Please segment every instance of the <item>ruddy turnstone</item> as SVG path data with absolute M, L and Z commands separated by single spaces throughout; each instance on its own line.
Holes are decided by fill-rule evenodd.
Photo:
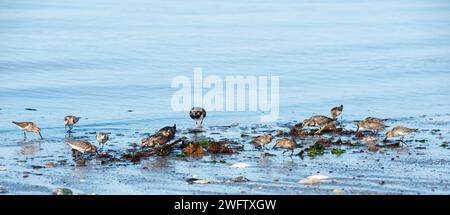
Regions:
M 65 116 L 64 118 L 64 122 L 65 128 L 67 131 L 69 134 L 72 131 L 73 127 L 81 118 L 82 117 L 78 117 L 70 115 L 69 116 Z M 67 130 L 67 126 L 70 129 L 68 130 Z
M 404 136 L 410 133 L 418 131 L 418 129 L 404 127 L 400 126 L 396 126 L 386 133 L 386 136 L 384 141 L 387 141 L 387 139 L 395 136 L 399 136 L 401 137 L 400 141 L 403 142 L 403 140 Z
M 141 142 L 141 146 L 144 147 L 154 147 L 158 145 L 162 145 L 165 144 L 174 138 L 176 131 L 176 125 L 175 125 L 172 127 L 168 126 L 160 129 L 158 132 L 148 137 L 142 139 Z
M 266 145 L 270 143 L 270 141 L 271 143 L 273 138 L 272 134 L 264 134 L 266 135 L 262 135 L 255 137 L 252 141 L 252 143 L 261 148 L 264 148 L 265 146 Z
M 96 139 L 101 147 L 103 147 L 105 144 L 106 146 L 106 144 L 109 139 L 109 135 L 106 133 L 101 132 L 97 132 L 96 135 Z
M 337 117 L 342 114 L 343 109 L 343 105 L 339 105 L 341 106 L 334 107 L 330 110 L 332 118 L 336 120 Z
M 387 127 L 390 127 L 385 125 L 382 119 L 380 119 L 372 117 L 368 117 L 363 120 L 359 121 L 357 124 L 357 132 L 361 129 L 365 129 L 375 131 L 375 132 L 382 131 Z
M 319 127 L 319 130 L 315 132 L 315 134 L 319 134 L 325 129 L 331 129 L 336 127 L 336 124 L 334 119 L 321 115 L 317 115 L 304 120 L 303 122 L 303 126 L 315 127 Z
M 291 139 L 287 138 L 282 138 L 284 139 L 277 140 L 273 148 L 279 147 L 284 149 L 291 150 L 291 156 L 292 156 L 294 149 L 297 148 L 297 143 Z M 283 152 L 283 153 L 284 154 L 286 151 Z
M 196 125 L 195 130 L 200 130 L 202 129 L 202 125 L 203 121 L 206 116 L 206 110 L 200 107 L 193 107 L 190 111 L 190 116 L 194 121 L 195 119 Z
M 33 122 L 17 122 L 13 121 L 12 123 L 14 123 L 20 129 L 24 132 L 24 139 L 26 139 L 26 132 L 31 132 L 35 133 L 39 135 L 42 140 L 43 138 L 41 134 L 41 129 Z

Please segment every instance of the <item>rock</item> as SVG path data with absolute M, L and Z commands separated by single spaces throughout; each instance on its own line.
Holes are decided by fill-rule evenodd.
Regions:
M 240 162 L 242 163 L 237 163 L 230 166 L 230 167 L 235 168 L 243 169 L 249 167 L 250 165 L 246 163 L 244 163 Z
M 71 190 L 67 188 L 55 188 L 54 190 L 53 188 L 52 194 L 55 195 L 73 195 L 73 194 L 72 190 Z
M 189 184 L 195 184 L 193 183 L 200 184 L 208 184 L 209 182 L 208 180 L 204 179 L 192 178 L 190 178 L 185 181 Z
M 249 182 L 250 180 L 243 176 L 239 176 L 233 179 L 231 180 L 234 182 Z
M 323 181 L 328 179 L 328 177 L 327 176 L 319 175 L 311 175 L 313 176 L 309 176 L 304 179 L 298 181 L 299 184 L 308 185 L 317 185 L 323 182 Z

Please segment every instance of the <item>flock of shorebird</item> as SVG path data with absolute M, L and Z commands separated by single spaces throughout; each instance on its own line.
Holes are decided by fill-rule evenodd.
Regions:
M 315 127 L 319 129 L 314 134 L 320 135 L 323 130 L 330 129 L 335 129 L 337 125 L 337 117 L 341 115 L 343 111 L 343 105 L 333 107 L 330 111 L 331 117 L 320 115 L 316 115 L 304 120 L 301 124 L 301 127 Z M 166 144 L 175 137 L 176 129 L 176 125 L 175 125 L 162 128 L 153 135 L 146 137 L 141 140 L 141 147 L 154 147 Z M 389 126 L 385 125 L 384 120 L 372 117 L 368 117 L 357 122 L 357 132 L 361 129 L 369 130 L 376 134 L 377 133 L 384 130 Z M 98 153 L 96 146 L 86 140 L 70 140 L 65 141 L 70 145 L 73 150 L 83 153 Z M 203 121 L 206 116 L 206 110 L 200 107 L 195 107 L 190 110 L 189 115 L 196 123 L 196 127 L 190 130 L 193 132 L 201 132 L 202 130 Z M 417 131 L 417 129 L 409 128 L 400 126 L 396 126 L 386 133 L 384 141 L 391 137 L 398 136 L 402 138 L 399 141 L 403 142 L 403 137 L 408 134 Z M 26 132 L 32 132 L 38 134 L 42 140 L 41 130 L 35 122 L 13 122 L 13 123 L 24 132 L 24 137 L 26 140 Z M 297 143 L 292 139 L 288 138 L 284 138 L 276 141 L 273 148 L 277 148 L 277 147 L 289 150 L 293 150 L 297 147 Z M 257 146 L 263 148 L 268 144 L 272 142 L 273 138 L 273 134 L 266 134 L 254 137 L 254 138 L 251 142 Z M 69 115 L 64 118 L 65 131 L 70 134 L 75 124 L 77 124 L 81 118 Z M 96 132 L 96 139 L 100 147 L 102 147 L 108 142 L 109 138 L 108 133 L 100 132 Z

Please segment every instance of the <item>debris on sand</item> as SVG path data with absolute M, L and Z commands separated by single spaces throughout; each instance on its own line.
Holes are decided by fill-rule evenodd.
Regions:
M 25 108 L 25 110 L 30 111 L 37 111 L 37 109 L 31 108 Z
M 71 190 L 67 188 L 55 188 L 54 190 L 53 188 L 52 194 L 55 195 L 73 195 L 73 194 L 72 190 Z
M 198 143 L 190 143 L 183 149 L 183 153 L 187 155 L 201 156 L 204 153 L 202 144 Z
M 206 179 L 190 178 L 185 181 L 189 184 L 206 184 L 211 183 Z
M 246 163 L 240 162 L 241 163 L 236 163 L 230 166 L 230 167 L 235 168 L 243 169 L 246 168 L 250 167 L 250 165 Z
M 57 165 L 53 162 L 47 162 L 46 164 L 45 162 L 45 167 L 54 167 Z
M 248 182 L 251 181 L 244 176 L 239 176 L 237 177 L 232 179 L 232 182 Z
M 208 143 L 207 148 L 208 152 L 215 154 L 230 154 L 234 153 L 234 150 L 226 146 L 229 143 L 225 141 L 219 141 L 217 142 L 212 142 Z
M 323 175 L 311 175 L 313 176 L 309 176 L 304 179 L 299 180 L 298 183 L 304 185 L 318 185 L 322 183 L 323 182 L 328 179 L 328 177 Z

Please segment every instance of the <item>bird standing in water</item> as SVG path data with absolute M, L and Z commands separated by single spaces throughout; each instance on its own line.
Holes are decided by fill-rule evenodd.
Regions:
M 97 132 L 96 134 L 96 138 L 98 142 L 102 149 L 105 144 L 106 146 L 106 144 L 109 139 L 109 135 L 106 133 L 101 132 Z
M 398 126 L 396 127 L 395 127 L 391 130 L 386 133 L 386 136 L 384 141 L 386 142 L 388 138 L 394 137 L 395 136 L 399 136 L 401 137 L 400 141 L 404 143 L 403 139 L 405 135 L 409 134 L 410 133 L 418 131 L 418 129 L 404 127 Z
M 24 132 L 24 138 L 26 141 L 26 132 L 31 132 L 35 133 L 39 135 L 42 140 L 43 138 L 41 134 L 41 129 L 33 122 L 17 122 L 13 121 L 12 123 L 13 123 L 20 129 Z
M 264 148 L 265 146 L 266 145 L 270 143 L 270 141 L 271 143 L 273 138 L 272 134 L 264 134 L 266 135 L 262 135 L 255 137 L 252 141 L 252 143 L 261 148 Z
M 176 125 L 172 126 L 174 127 L 167 126 L 163 128 L 162 128 L 156 133 L 148 137 L 142 139 L 141 142 L 141 147 L 154 147 L 156 146 L 165 144 L 171 140 L 175 137 L 176 129 Z
M 342 114 L 343 109 L 343 105 L 339 105 L 341 106 L 334 107 L 330 110 L 332 118 L 333 118 L 335 121 L 337 117 Z
M 376 118 L 372 117 L 368 117 L 363 120 L 359 121 L 357 124 L 357 128 L 356 132 L 357 132 L 361 129 L 365 129 L 375 131 L 376 134 L 376 132 L 385 130 L 386 127 L 390 127 L 384 124 L 383 120 Z
M 292 156 L 295 148 L 297 148 L 297 143 L 291 139 L 287 138 L 285 138 L 283 139 L 277 140 L 275 145 L 274 145 L 273 149 L 277 147 L 283 148 L 284 149 L 291 150 L 291 155 L 289 156 Z M 284 154 L 286 151 L 283 152 L 283 153 Z
M 303 122 L 303 126 L 318 127 L 319 127 L 319 130 L 315 132 L 315 134 L 319 134 L 325 129 L 332 129 L 336 127 L 336 124 L 334 119 L 324 116 L 320 115 L 316 115 L 304 120 Z
M 65 130 L 69 133 L 72 131 L 73 127 L 81 118 L 82 117 L 78 117 L 70 115 L 69 116 L 65 116 L 64 119 Z M 69 130 L 66 129 L 69 128 Z
M 196 130 L 201 131 L 202 129 L 202 127 L 203 121 L 206 116 L 206 110 L 200 107 L 194 107 L 190 110 L 190 114 L 189 112 L 191 118 L 196 121 L 196 127 L 193 129 Z
M 80 140 L 71 140 L 66 142 L 69 144 L 73 150 L 77 152 L 81 152 L 82 154 L 87 153 L 98 153 L 97 148 L 97 147 L 92 144 L 88 141 Z M 77 160 L 77 155 L 79 154 L 75 154 Z

